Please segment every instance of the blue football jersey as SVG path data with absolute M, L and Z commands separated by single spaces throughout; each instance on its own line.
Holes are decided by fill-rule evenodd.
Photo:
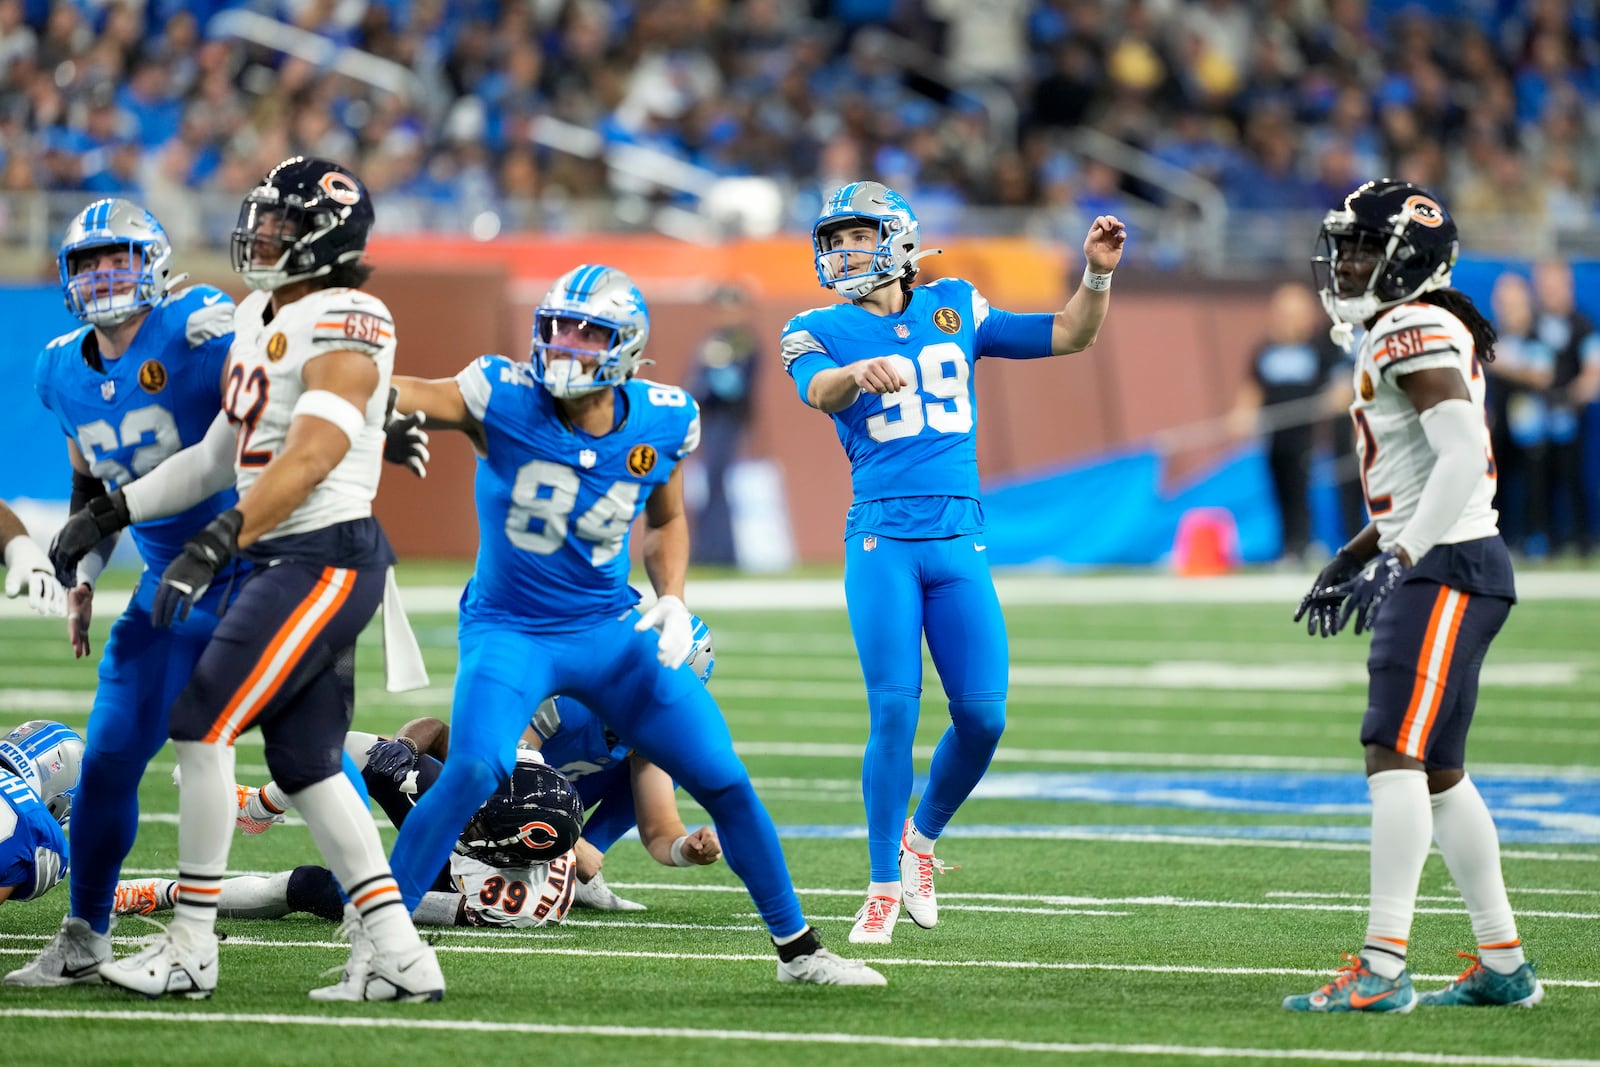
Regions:
M 479 459 L 474 487 L 481 539 L 474 574 L 462 598 L 464 618 L 500 618 L 527 632 L 570 631 L 597 617 L 616 616 L 639 599 L 629 585 L 629 529 L 653 490 L 668 481 L 677 464 L 699 444 L 700 423 L 697 403 L 681 388 L 633 378 L 617 388 L 617 422 L 611 433 L 598 438 L 565 423 L 548 391 L 534 380 L 530 364 L 485 355 L 455 377 L 470 413 L 483 425 L 487 453 Z
M 586 808 L 597 802 L 619 776 L 628 774 L 627 759 L 632 750 L 610 733 L 595 713 L 580 702 L 570 697 L 557 696 L 541 705 L 533 719 L 533 726 L 543 739 L 542 752 L 547 763 L 570 780 L 579 793 Z
M 67 873 L 67 845 L 64 833 L 45 805 L 22 778 L 0 768 L 0 887 L 16 887 L 11 895 L 12 900 L 28 900 L 43 894 Z
M 803 400 L 817 372 L 880 356 L 892 357 L 909 387 L 892 394 L 862 394 L 854 403 L 831 416 L 852 468 L 853 505 L 846 536 L 860 529 L 892 535 L 930 537 L 978 532 L 981 527 L 976 439 L 977 415 L 974 370 L 979 357 L 1032 358 L 1050 355 L 1052 316 L 994 310 L 969 281 L 948 277 L 911 290 L 906 308 L 899 315 L 881 316 L 850 303 L 810 310 L 791 319 L 782 332 L 782 356 Z M 904 503 L 911 498 L 934 498 L 926 508 Z
M 201 441 L 221 407 L 221 381 L 232 338 L 233 304 L 227 295 L 210 286 L 193 286 L 171 295 L 152 308 L 128 350 L 119 359 L 98 359 L 104 369 L 97 370 L 85 356 L 84 345 L 93 343 L 93 330 L 87 326 L 51 341 L 41 353 L 35 367 L 35 388 L 42 402 L 55 415 L 63 431 L 77 442 L 94 475 L 111 488 L 122 488 L 180 450 Z M 231 487 L 181 514 L 133 525 L 132 536 L 147 567 L 159 573 L 181 550 L 188 537 L 237 501 Z

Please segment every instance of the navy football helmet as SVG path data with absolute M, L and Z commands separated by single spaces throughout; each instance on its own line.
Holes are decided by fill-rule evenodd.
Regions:
M 1388 309 L 1408 302 L 1425 293 L 1449 287 L 1459 248 L 1457 228 L 1438 199 L 1425 189 L 1410 183 L 1386 179 L 1366 182 L 1346 197 L 1342 207 L 1326 213 L 1319 236 L 1319 250 L 1312 262 L 1319 294 L 1327 313 L 1336 322 L 1358 327 Z
M 571 849 L 581 834 L 584 812 L 580 797 L 568 779 L 545 763 L 537 749 L 521 748 L 507 785 L 497 790 L 469 820 L 456 845 L 456 851 L 494 868 L 523 869 L 551 862 Z
M 67 823 L 80 777 L 84 742 L 76 732 L 64 724 L 48 720 L 30 720 L 0 738 L 0 770 L 8 770 L 22 779 L 41 799 L 58 822 Z
M 296 156 L 277 165 L 243 201 L 231 242 L 231 263 L 250 288 L 272 290 L 293 282 L 324 276 L 340 264 L 361 259 L 375 218 L 372 202 L 363 184 L 346 168 L 330 161 Z

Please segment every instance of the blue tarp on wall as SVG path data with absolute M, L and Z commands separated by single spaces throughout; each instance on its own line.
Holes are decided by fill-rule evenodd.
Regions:
M 51 340 L 81 325 L 65 308 L 59 286 L 52 285 L 0 287 L 0 386 L 8 402 L 7 416 L 0 420 L 0 500 L 26 499 L 59 501 L 64 505 L 70 490 L 70 469 L 63 435 L 56 421 L 39 402 L 33 386 L 33 368 L 39 352 Z

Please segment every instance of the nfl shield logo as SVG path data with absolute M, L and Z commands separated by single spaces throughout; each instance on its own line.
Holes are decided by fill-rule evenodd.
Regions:
M 110 402 L 114 397 L 116 389 L 114 381 L 109 379 L 101 383 L 100 390 L 103 400 Z
M 910 331 L 909 326 L 903 323 L 894 325 L 894 331 L 897 336 L 902 339 L 908 338 Z
M 867 552 L 873 551 L 877 546 L 877 538 L 873 535 L 867 535 L 863 541 L 863 550 Z
M 579 459 L 580 466 L 586 469 L 592 468 L 597 460 L 597 453 L 591 449 L 585 449 L 580 452 Z

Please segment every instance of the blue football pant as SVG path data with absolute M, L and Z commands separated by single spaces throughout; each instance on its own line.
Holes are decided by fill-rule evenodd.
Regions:
M 805 925 L 772 821 L 756 795 L 714 699 L 687 667 L 666 671 L 656 660 L 657 634 L 633 631 L 640 614 L 632 610 L 578 632 L 531 634 L 512 631 L 497 623 L 463 621 L 460 630 L 461 657 L 454 691 L 449 754 L 437 784 L 423 796 L 403 826 L 390 860 L 407 906 L 414 910 L 469 818 L 510 775 L 517 743 L 538 703 L 556 693 L 573 696 L 595 711 L 619 738 L 659 766 L 713 816 L 730 868 L 745 884 L 761 916 L 776 938 L 797 934 Z
M 111 625 L 98 668 L 98 684 L 86 731 L 80 782 L 74 801 L 69 839 L 70 870 L 70 914 L 85 920 L 97 933 L 107 932 L 121 865 L 134 843 L 139 817 L 138 787 L 147 765 L 168 739 L 169 709 L 190 678 L 218 620 L 215 613 L 228 588 L 215 588 L 195 606 L 188 619 L 159 630 L 151 622 L 151 606 L 161 576 L 147 569 L 126 610 Z
M 588 812 L 583 827 L 583 838 L 602 854 L 637 824 L 637 819 L 630 767 L 624 762 L 589 775 L 574 782 Z
M 912 818 L 919 831 L 936 838 L 987 770 L 1004 729 L 1010 653 L 1003 617 L 979 534 L 928 541 L 856 536 L 847 541 L 845 585 L 850 622 L 867 690 L 870 721 L 862 772 L 872 882 L 899 882 L 898 853 L 901 830 L 913 784 L 913 744 L 918 723 L 922 678 L 923 635 L 948 698 L 951 724 L 933 752 L 928 784 Z

